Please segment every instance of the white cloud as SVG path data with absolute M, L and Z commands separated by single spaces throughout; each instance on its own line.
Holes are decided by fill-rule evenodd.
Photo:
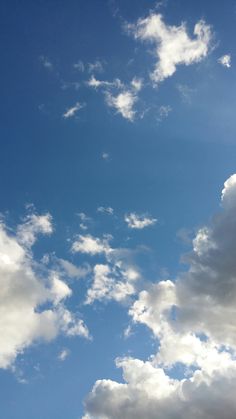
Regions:
M 231 66 L 231 56 L 230 54 L 226 54 L 222 56 L 218 59 L 218 62 L 223 66 L 227 68 L 230 68 Z
M 31 250 L 32 245 L 36 239 L 36 234 L 41 233 L 48 234 L 52 232 L 51 215 L 41 216 L 32 214 L 26 218 L 25 224 L 21 224 L 16 230 L 16 234 L 9 233 L 5 224 L 2 222 L 0 226 L 0 278 L 1 282 L 0 301 L 0 368 L 7 368 L 12 366 L 18 354 L 23 352 L 25 348 L 39 341 L 49 341 L 53 339 L 61 332 L 69 334 L 72 327 L 78 322 L 77 318 L 64 307 L 63 301 L 70 296 L 72 292 L 68 286 L 54 273 L 47 270 L 34 260 Z M 45 303 L 47 308 L 42 308 Z M 81 335 L 84 335 L 81 330 Z
M 122 419 L 141 418 L 155 419 L 158 411 L 158 418 L 199 419 L 234 419 L 236 415 L 235 393 L 236 389 L 236 325 L 235 321 L 236 309 L 236 268 L 235 255 L 236 233 L 236 175 L 232 175 L 225 183 L 221 199 L 221 212 L 214 216 L 208 226 L 201 227 L 193 240 L 193 249 L 184 259 L 189 265 L 189 269 L 178 275 L 175 282 L 168 280 L 146 285 L 146 289 L 140 292 L 137 299 L 130 308 L 129 313 L 134 323 L 144 324 L 152 331 L 158 342 L 158 352 L 150 357 L 147 362 L 130 358 L 124 358 L 117 361 L 117 366 L 123 369 L 124 384 L 108 380 L 98 380 L 85 402 L 87 419 L 96 418 Z M 180 369 L 178 375 L 171 369 L 177 365 Z M 172 370 L 177 378 L 172 379 Z
M 69 357 L 70 353 L 69 349 L 65 348 L 67 349 L 64 349 L 59 353 L 58 358 L 62 363 L 64 361 Z
M 106 300 L 114 300 L 120 302 L 125 300 L 136 292 L 136 286 L 135 282 L 139 279 L 139 274 L 133 270 L 132 272 L 128 269 L 123 268 L 121 264 L 117 263 L 113 265 L 103 264 L 99 264 L 95 265 L 94 270 L 93 280 L 92 287 L 88 290 L 87 295 L 86 304 L 90 304 L 97 300 L 103 301 Z
M 97 72 L 100 73 L 104 71 L 104 66 L 103 62 L 99 61 L 101 60 L 96 60 L 96 61 L 92 63 L 88 63 L 88 72 L 91 73 Z
M 97 208 L 97 212 L 104 213 L 109 215 L 113 215 L 114 213 L 114 209 L 111 207 L 105 207 L 101 206 Z
M 67 260 L 60 258 L 58 258 L 57 261 L 66 274 L 67 275 L 71 278 L 80 279 L 85 278 L 91 271 L 91 269 L 89 265 L 87 264 L 80 266 L 76 266 L 72 263 Z
M 162 120 L 167 118 L 169 114 L 172 110 L 171 106 L 169 105 L 163 105 L 159 107 L 157 119 L 158 122 L 161 122 Z
M 210 27 L 202 20 L 197 23 L 194 28 L 194 37 L 192 40 L 188 35 L 186 26 L 183 22 L 180 26 L 170 26 L 165 24 L 161 14 L 152 13 L 146 19 L 139 19 L 135 25 L 127 25 L 127 29 L 132 32 L 135 38 L 143 41 L 147 41 L 156 45 L 156 50 L 157 62 L 154 70 L 151 74 L 151 79 L 156 83 L 160 82 L 174 74 L 178 65 L 189 65 L 200 61 L 208 55 L 212 35 Z
M 122 92 L 117 95 L 113 95 L 109 92 L 106 92 L 106 102 L 108 106 L 113 108 L 126 119 L 130 120 L 132 122 L 134 119 L 136 112 L 133 108 L 138 99 L 137 95 L 133 92 L 128 90 Z
M 152 225 L 156 224 L 157 220 L 157 219 L 144 215 L 139 215 L 135 213 L 130 213 L 126 215 L 125 216 L 125 221 L 128 225 L 129 228 L 134 229 L 142 229 Z
M 134 90 L 134 91 L 138 92 L 142 89 L 143 85 L 143 83 L 142 79 L 135 77 L 134 77 L 131 82 L 131 86 Z
M 63 114 L 63 118 L 67 119 L 70 118 L 74 117 L 77 112 L 85 106 L 85 104 L 80 104 L 82 103 L 77 102 L 74 106 L 66 110 L 67 111 Z
M 110 380 L 98 380 L 86 400 L 86 419 L 156 419 L 158 414 L 158 419 L 164 419 L 168 418 L 172 419 L 223 419 L 234 419 L 236 415 L 235 393 L 236 389 L 236 366 L 235 361 L 224 360 L 225 364 L 218 366 L 216 364 L 214 370 L 209 374 L 205 371 L 196 371 L 190 379 L 184 379 L 180 380 L 170 378 L 162 368 L 153 366 L 151 362 L 144 362 L 138 359 L 124 358 L 117 361 L 117 366 L 122 368 L 123 372 L 124 383 L 123 384 Z
M 72 244 L 72 249 L 71 247 L 72 252 L 77 253 L 83 253 L 93 255 L 100 254 L 102 253 L 106 254 L 112 251 L 112 249 L 109 244 L 109 240 L 111 239 L 111 236 L 106 236 L 102 239 L 94 237 L 90 235 L 79 235 L 76 241 Z
M 98 80 L 93 74 L 90 79 L 87 81 L 87 85 L 96 89 L 99 88 L 115 88 L 119 89 L 123 87 L 124 86 L 122 82 L 118 78 L 113 80 L 114 81 Z

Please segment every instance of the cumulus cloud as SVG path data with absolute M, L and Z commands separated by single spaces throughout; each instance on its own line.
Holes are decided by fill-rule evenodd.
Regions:
M 110 380 L 100 380 L 96 382 L 92 391 L 87 398 L 85 404 L 87 412 L 83 419 L 156 419 L 158 414 L 158 419 L 187 419 L 191 417 L 193 419 L 234 419 L 236 414 L 235 392 L 236 390 L 236 365 L 234 361 L 228 361 L 224 366 L 216 367 L 211 374 L 201 371 L 196 371 L 190 379 L 185 379 L 179 380 L 170 378 L 162 368 L 154 367 L 152 363 L 130 358 L 117 360 L 117 366 L 123 368 L 123 373 L 124 383 L 120 383 Z
M 63 118 L 66 119 L 74 117 L 78 111 L 84 107 L 86 105 L 79 103 L 81 102 L 77 102 L 73 107 L 67 109 L 65 113 L 63 114 Z
M 38 233 L 50 234 L 52 230 L 51 216 L 48 214 L 41 216 L 32 213 L 16 230 L 15 234 L 9 232 L 6 225 L 2 222 L 0 226 L 0 278 L 1 282 L 0 301 L 0 368 L 7 368 L 12 366 L 18 354 L 22 352 L 33 343 L 40 341 L 49 341 L 53 339 L 61 332 L 69 336 L 80 320 L 64 307 L 64 301 L 71 295 L 72 291 L 56 272 L 46 271 L 34 260 L 31 248 L 35 241 Z M 84 330 L 78 330 L 78 334 L 85 336 Z
M 127 91 L 123 91 L 117 95 L 113 95 L 109 92 L 106 92 L 106 102 L 108 106 L 115 109 L 117 113 L 121 114 L 124 118 L 129 120 L 132 122 L 134 119 L 136 112 L 134 109 L 134 106 L 138 99 L 137 95 L 133 92 L 128 90 Z
M 218 62 L 223 66 L 227 68 L 230 68 L 231 66 L 231 56 L 230 54 L 226 54 L 222 56 L 218 59 Z
M 192 251 L 182 259 L 189 265 L 189 269 L 179 275 L 175 281 L 167 280 L 147 285 L 129 309 L 129 313 L 134 323 L 144 324 L 151 330 L 158 343 L 158 351 L 145 362 L 137 359 L 125 358 L 117 360 L 117 366 L 122 368 L 124 382 L 120 383 L 109 380 L 98 380 L 86 400 L 86 418 L 106 419 L 156 418 L 157 412 L 159 418 L 194 419 L 234 419 L 236 414 L 235 392 L 236 388 L 236 325 L 235 321 L 236 309 L 236 274 L 235 251 L 236 223 L 236 175 L 233 175 L 225 182 L 221 197 L 221 211 L 214 216 L 209 224 L 198 229 L 193 241 Z M 182 366 L 178 375 L 172 373 L 174 366 Z
M 154 70 L 151 74 L 151 79 L 156 83 L 161 82 L 168 77 L 172 76 L 175 72 L 178 65 L 189 65 L 201 61 L 208 53 L 212 36 L 210 27 L 202 20 L 196 23 L 194 29 L 194 36 L 192 39 L 188 34 L 186 26 L 183 22 L 180 26 L 170 26 L 165 23 L 161 14 L 152 13 L 146 18 L 138 20 L 136 24 L 127 25 L 127 29 L 133 34 L 135 38 L 155 44 L 157 61 Z
M 109 240 L 111 239 L 111 236 L 106 236 L 102 239 L 94 237 L 90 235 L 79 235 L 77 239 L 73 242 L 72 247 L 71 249 L 73 253 L 83 253 L 92 255 L 101 254 L 103 253 L 106 254 L 112 251 L 112 249 L 109 244 Z
M 136 282 L 139 278 L 139 274 L 135 270 L 130 268 L 126 269 L 122 267 L 122 263 L 117 263 L 113 265 L 103 264 L 99 264 L 95 265 L 94 269 L 93 282 L 92 287 L 88 290 L 87 295 L 86 304 L 90 304 L 97 300 L 103 301 L 106 300 L 114 300 L 120 302 L 125 300 L 136 292 Z
M 152 225 L 156 224 L 157 220 L 157 219 L 144 215 L 139 215 L 135 213 L 130 213 L 126 215 L 125 216 L 125 221 L 128 225 L 129 228 L 134 229 L 142 229 Z

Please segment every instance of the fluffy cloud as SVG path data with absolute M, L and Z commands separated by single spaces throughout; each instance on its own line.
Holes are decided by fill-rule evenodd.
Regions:
M 95 265 L 94 269 L 93 282 L 92 287 L 88 290 L 87 295 L 86 304 L 90 304 L 97 300 L 103 301 L 106 300 L 114 300 L 120 302 L 125 300 L 136 292 L 136 282 L 139 278 L 139 274 L 135 270 L 130 268 L 126 269 L 123 268 L 121 263 L 116 263 L 115 265 L 101 264 Z
M 146 227 L 154 225 L 157 221 L 157 219 L 153 218 L 143 215 L 139 215 L 135 213 L 130 213 L 125 216 L 125 221 L 128 225 L 129 228 L 134 229 L 142 229 Z
M 187 32 L 186 26 L 183 22 L 180 26 L 167 26 L 163 20 L 162 15 L 153 13 L 146 18 L 138 20 L 137 24 L 127 26 L 128 30 L 132 32 L 135 38 L 143 41 L 147 41 L 156 45 L 156 50 L 157 62 L 154 70 L 151 74 L 152 79 L 156 84 L 171 76 L 175 73 L 177 66 L 182 64 L 189 65 L 200 61 L 208 54 L 211 38 L 211 28 L 202 20 L 197 23 L 194 28 L 194 39 L 190 38 Z
M 117 366 L 123 368 L 123 376 L 125 383 L 121 384 L 110 380 L 101 380 L 97 381 L 85 404 L 87 412 L 83 419 L 141 419 L 145 418 L 150 419 L 156 419 L 158 414 L 158 419 L 187 419 L 191 417 L 193 419 L 234 419 L 236 414 L 235 392 L 236 390 L 236 364 L 232 361 L 227 363 L 222 367 L 215 367 L 211 374 L 201 371 L 196 371 L 190 379 L 185 379 L 179 380 L 170 378 L 162 368 L 155 367 L 149 362 L 144 362 L 140 360 L 129 358 L 125 358 L 117 361 Z
M 236 311 L 236 274 L 235 251 L 236 223 L 236 175 L 232 175 L 225 183 L 221 198 L 221 211 L 213 217 L 210 224 L 199 229 L 193 241 L 193 250 L 183 258 L 189 265 L 189 269 L 178 276 L 175 282 L 168 280 L 150 284 L 142 291 L 130 308 L 129 313 L 134 323 L 143 323 L 152 331 L 158 342 L 158 351 L 146 362 L 137 359 L 125 358 L 117 361 L 117 366 L 123 369 L 124 384 L 108 380 L 100 380 L 96 382 L 86 401 L 86 419 L 155 418 L 158 412 L 158 418 L 195 419 L 233 419 L 236 415 L 235 393 L 236 389 L 236 325 L 235 321 Z M 182 372 L 173 375 L 172 370 L 177 365 L 182 366 Z
M 219 63 L 223 66 L 227 68 L 230 68 L 231 66 L 231 56 L 230 54 L 226 54 L 226 55 L 221 56 L 218 60 Z
M 111 239 L 111 236 L 106 236 L 102 239 L 94 237 L 90 235 L 79 235 L 76 241 L 72 244 L 72 249 L 71 247 L 72 252 L 77 253 L 83 253 L 92 255 L 101 254 L 103 253 L 106 254 L 112 251 L 112 250 L 109 244 L 109 240 Z
M 106 92 L 106 101 L 109 107 L 112 107 L 126 119 L 133 121 L 136 113 L 134 109 L 133 110 L 134 106 L 138 99 L 137 95 L 133 92 L 128 90 L 127 91 L 123 91 L 117 95 L 113 95 L 109 92 Z
M 0 229 L 0 279 L 1 283 L 0 300 L 0 368 L 7 368 L 12 366 L 18 354 L 23 352 L 25 348 L 38 341 L 49 341 L 53 339 L 61 332 L 69 335 L 74 334 L 75 328 L 78 335 L 86 336 L 85 332 L 81 327 L 81 321 L 64 307 L 63 301 L 70 296 L 72 292 L 68 285 L 62 281 L 55 272 L 45 271 L 45 267 L 41 267 L 33 258 L 31 247 L 35 241 L 38 233 L 48 234 L 52 232 L 51 218 L 49 214 L 42 216 L 31 214 L 16 230 L 16 234 L 9 233 L 5 224 L 1 222 Z

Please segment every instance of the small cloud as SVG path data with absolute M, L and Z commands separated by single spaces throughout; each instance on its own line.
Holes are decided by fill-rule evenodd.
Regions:
M 142 88 L 143 87 L 143 83 L 142 79 L 135 77 L 134 77 L 131 82 L 131 86 L 134 90 L 135 92 L 139 92 Z
M 102 155 L 102 159 L 105 160 L 109 160 L 110 156 L 110 154 L 106 152 L 103 152 Z
M 167 105 L 163 105 L 159 107 L 158 114 L 157 121 L 160 122 L 164 119 L 166 119 L 167 118 L 169 114 L 172 110 L 171 106 Z
M 135 213 L 131 213 L 126 215 L 125 216 L 125 221 L 128 225 L 129 228 L 134 229 L 141 229 L 154 225 L 158 220 L 154 218 L 152 218 L 148 216 L 143 215 L 139 215 Z
M 101 206 L 97 208 L 97 212 L 104 213 L 104 214 L 113 215 L 114 213 L 114 209 L 111 207 L 105 207 Z
M 218 59 L 218 63 L 219 63 L 223 66 L 227 68 L 230 68 L 231 66 L 231 55 L 229 54 L 225 54 L 227 55 L 224 55 Z
M 93 74 L 91 77 L 86 83 L 88 86 L 96 89 L 99 88 L 115 88 L 119 89 L 123 87 L 123 83 L 117 78 L 110 82 L 111 81 L 102 80 L 98 80 Z
M 124 339 L 128 339 L 133 333 L 131 325 L 128 325 L 124 331 L 123 333 Z
M 102 239 L 94 237 L 90 235 L 79 235 L 77 239 L 72 245 L 71 251 L 74 253 L 80 253 L 93 255 L 102 254 L 102 253 L 107 254 L 111 252 L 112 250 L 109 244 L 109 240 L 111 239 L 111 236 L 106 236 Z
M 42 55 L 39 58 L 39 59 L 42 64 L 46 69 L 51 70 L 53 69 L 53 65 L 52 63 L 46 56 Z
M 120 93 L 116 96 L 113 96 L 110 92 L 106 92 L 106 102 L 108 106 L 113 108 L 125 118 L 132 122 L 134 119 L 136 111 L 133 108 L 135 103 L 137 102 L 138 98 L 135 93 L 132 92 L 128 90 L 127 90 Z
M 176 87 L 178 91 L 180 94 L 182 101 L 189 104 L 191 103 L 192 96 L 196 91 L 196 89 L 194 89 L 188 86 L 189 85 L 181 84 L 177 84 Z
M 69 349 L 63 349 L 58 355 L 58 360 L 60 360 L 62 362 L 66 360 L 70 354 L 70 353 Z
M 73 68 L 78 71 L 80 72 L 84 72 L 85 70 L 85 66 L 82 60 L 79 60 L 77 63 L 73 64 Z
M 80 104 L 82 103 L 77 102 L 74 106 L 68 109 L 67 110 L 63 115 L 63 118 L 67 119 L 70 118 L 74 117 L 77 112 L 85 106 L 85 104 Z
M 104 65 L 100 60 L 96 60 L 96 61 L 92 63 L 88 63 L 88 72 L 91 73 L 97 72 L 100 73 L 104 71 Z
M 61 88 L 62 90 L 73 89 L 77 91 L 77 89 L 78 91 L 80 87 L 80 83 L 78 82 L 70 82 L 62 81 L 61 84 Z

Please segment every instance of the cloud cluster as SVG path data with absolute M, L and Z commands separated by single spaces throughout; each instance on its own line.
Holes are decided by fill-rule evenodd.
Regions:
M 152 13 L 147 18 L 139 19 L 137 23 L 127 25 L 128 31 L 132 33 L 135 38 L 155 44 L 157 61 L 154 70 L 151 74 L 151 78 L 154 83 L 159 83 L 168 77 L 172 76 L 175 72 L 178 65 L 189 65 L 201 61 L 208 53 L 212 36 L 210 27 L 202 20 L 196 23 L 194 30 L 194 39 L 190 38 L 187 32 L 186 26 L 183 22 L 180 26 L 169 26 L 164 22 L 161 14 Z
M 124 384 L 108 380 L 98 380 L 86 400 L 86 419 L 157 418 L 164 419 L 168 418 L 185 419 L 190 417 L 194 419 L 233 419 L 236 415 L 235 393 L 236 389 L 236 264 L 235 260 L 236 228 L 236 175 L 232 175 L 225 183 L 221 198 L 221 211 L 213 217 L 210 224 L 199 229 L 193 241 L 193 250 L 182 259 L 189 264 L 189 269 L 178 275 L 176 281 L 167 280 L 147 285 L 130 308 L 129 313 L 134 323 L 144 323 L 152 332 L 158 343 L 158 352 L 145 362 L 137 359 L 125 358 L 117 360 L 117 366 L 123 369 Z M 177 374 L 171 373 L 176 365 L 182 366 L 182 371 Z
M 31 248 L 36 240 L 38 234 L 50 234 L 52 230 L 52 222 L 50 214 L 42 215 L 32 214 L 26 218 L 24 223 L 17 227 L 15 234 L 9 232 L 3 221 L 0 226 L 0 280 L 1 284 L 0 299 L 0 368 L 7 368 L 12 366 L 18 354 L 35 342 L 52 340 L 61 332 L 67 335 L 78 335 L 89 337 L 88 331 L 83 322 L 79 319 L 64 306 L 64 300 L 71 296 L 72 292 L 66 283 L 60 278 L 58 272 L 48 271 L 34 260 Z
M 79 235 L 72 245 L 71 252 L 86 254 L 92 256 L 102 255 L 106 263 L 96 263 L 93 268 L 92 277 L 92 283 L 90 288 L 88 289 L 85 304 L 92 304 L 95 300 L 104 301 L 113 300 L 121 302 L 127 300 L 127 298 L 137 292 L 137 288 L 136 284 L 140 277 L 139 272 L 129 259 L 129 251 L 126 249 L 116 249 L 111 247 L 109 243 L 112 237 L 107 235 L 105 235 L 102 239 L 88 235 Z

